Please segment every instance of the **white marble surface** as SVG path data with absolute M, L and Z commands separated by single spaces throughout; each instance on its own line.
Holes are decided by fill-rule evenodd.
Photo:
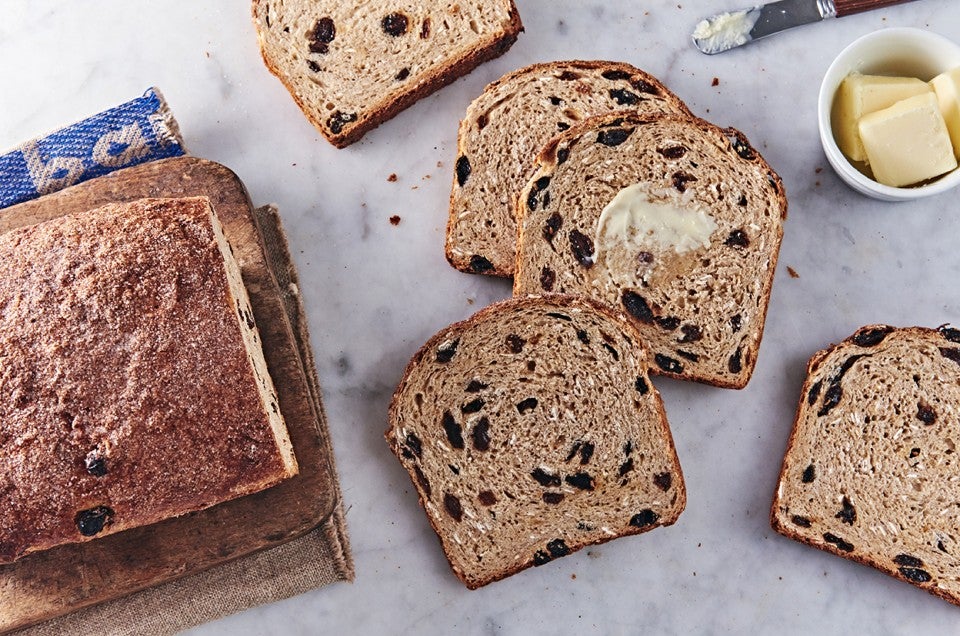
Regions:
M 279 203 L 300 271 L 343 489 L 357 569 L 355 584 L 337 584 L 194 629 L 194 636 L 261 634 L 368 633 L 470 634 L 638 633 L 931 634 L 960 633 L 960 609 L 873 570 L 782 538 L 771 531 L 766 518 L 807 359 L 814 351 L 870 322 L 931 325 L 960 321 L 958 193 L 910 204 L 883 204 L 857 196 L 831 173 L 818 142 L 814 113 L 819 80 L 835 53 L 859 35 L 888 26 L 923 26 L 960 41 L 960 11 L 955 0 L 926 0 L 808 27 L 719 56 L 707 57 L 692 49 L 688 35 L 701 16 L 737 6 L 735 0 L 516 0 L 527 30 L 508 54 L 421 102 L 346 150 L 335 150 L 318 136 L 260 60 L 245 0 L 133 2 L 122 0 L 5 0 L 0 15 L 0 149 L 134 97 L 153 84 L 164 90 L 193 154 L 221 162 L 240 174 L 256 203 Z M 701 116 L 742 129 L 784 179 L 791 205 L 758 366 L 749 387 L 739 392 L 658 379 L 686 478 L 689 502 L 677 525 L 583 551 L 470 593 L 452 576 L 406 476 L 383 442 L 387 402 L 409 356 L 436 330 L 509 293 L 508 283 L 458 273 L 446 264 L 442 248 L 457 123 L 467 104 L 488 82 L 527 63 L 566 58 L 626 60 L 660 77 Z

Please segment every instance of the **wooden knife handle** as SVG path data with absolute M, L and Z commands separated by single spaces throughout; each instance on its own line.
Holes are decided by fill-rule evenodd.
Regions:
M 914 0 L 834 0 L 837 17 L 841 17 L 871 10 L 913 1 Z

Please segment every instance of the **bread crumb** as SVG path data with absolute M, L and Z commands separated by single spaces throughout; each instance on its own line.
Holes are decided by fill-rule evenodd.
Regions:
M 442 168 L 443 166 L 443 162 L 441 161 L 437 161 L 436 166 L 438 168 Z
M 798 273 L 791 267 L 787 265 L 787 271 L 790 277 L 796 279 L 800 277 Z
M 396 173 L 392 173 L 387 177 L 387 181 L 392 183 L 397 181 L 398 177 Z
M 398 215 L 392 215 L 389 220 L 391 224 L 395 226 L 400 224 L 399 223 L 401 222 L 401 217 Z
M 572 573 L 571 576 L 571 580 L 576 580 L 577 577 L 575 573 Z
M 818 174 L 819 174 L 822 172 L 823 168 L 822 167 L 818 167 L 815 169 L 815 173 Z
M 713 77 L 711 84 L 711 86 L 715 87 L 719 85 L 720 82 L 718 77 Z
M 467 304 L 469 305 L 473 305 L 476 299 L 469 297 L 467 299 Z

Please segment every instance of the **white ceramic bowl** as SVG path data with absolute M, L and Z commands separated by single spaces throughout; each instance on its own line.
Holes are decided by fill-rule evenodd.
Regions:
M 960 66 L 960 46 L 945 37 L 925 30 L 912 28 L 890 28 L 873 32 L 854 41 L 841 52 L 828 69 L 821 85 L 818 104 L 818 122 L 821 141 L 828 161 L 843 181 L 862 194 L 885 201 L 907 201 L 942 193 L 960 184 L 960 169 L 955 170 L 926 185 L 915 187 L 894 187 L 883 185 L 869 178 L 850 163 L 840 150 L 833 135 L 831 123 L 831 111 L 835 95 L 842 80 L 850 73 L 878 74 L 911 76 L 928 81 L 938 74 Z

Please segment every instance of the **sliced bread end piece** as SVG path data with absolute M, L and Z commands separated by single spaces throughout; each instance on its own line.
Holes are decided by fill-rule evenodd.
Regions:
M 777 532 L 803 543 L 873 567 L 956 604 L 960 604 L 960 485 L 957 481 L 955 423 L 960 417 L 960 330 L 944 326 L 936 330 L 917 327 L 899 329 L 884 325 L 869 325 L 841 343 L 812 356 L 771 510 L 771 524 Z
M 472 589 L 573 552 L 588 545 L 674 523 L 686 504 L 684 483 L 660 397 L 647 376 L 646 353 L 635 330 L 626 321 L 587 299 L 555 295 L 538 298 L 511 299 L 491 306 L 433 336 L 412 359 L 391 403 L 386 439 L 410 477 L 455 574 Z
M 787 204 L 781 180 L 740 132 L 693 118 L 649 118 L 615 113 L 592 118 L 551 140 L 539 157 L 539 168 L 522 191 L 517 204 L 520 232 L 514 295 L 552 292 L 585 294 L 625 313 L 639 331 L 653 356 L 652 372 L 729 388 L 745 387 L 755 366 L 780 245 Z
M 471 1 L 452 4 L 438 0 L 381 5 L 369 2 L 338 2 L 334 0 L 296 0 L 289 2 L 254 0 L 252 10 L 263 60 L 270 71 L 280 79 L 311 123 L 336 147 L 343 148 L 420 99 L 473 70 L 482 63 L 506 53 L 524 28 L 513 0 Z

